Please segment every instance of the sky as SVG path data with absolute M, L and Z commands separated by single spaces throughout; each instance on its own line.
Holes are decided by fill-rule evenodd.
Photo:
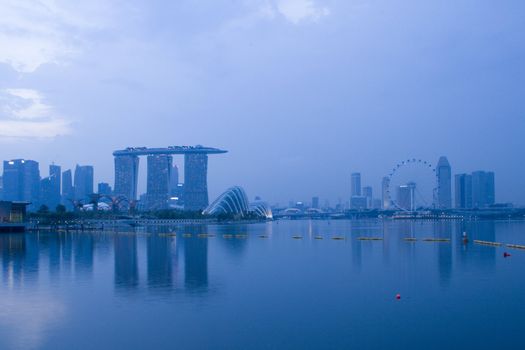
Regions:
M 363 185 L 372 185 L 378 198 L 381 180 L 401 160 L 416 157 L 436 164 L 440 155 L 447 155 L 454 174 L 479 170 L 496 171 L 496 201 L 525 204 L 525 166 L 522 161 L 525 144 L 525 20 L 525 3 L 521 0 L 488 1 L 484 0 L 178 0 L 0 0 L 0 159 L 26 158 L 39 161 L 43 177 L 52 161 L 66 169 L 85 164 L 95 165 L 95 180 L 113 183 L 113 150 L 134 146 L 203 145 L 228 149 L 228 154 L 209 156 L 209 189 L 211 199 L 233 184 L 243 186 L 251 199 L 256 196 L 283 204 L 317 196 L 334 204 L 350 197 L 350 173 L 361 172 Z M 140 191 L 145 191 L 145 159 L 141 159 Z M 182 157 L 174 160 L 182 166 Z

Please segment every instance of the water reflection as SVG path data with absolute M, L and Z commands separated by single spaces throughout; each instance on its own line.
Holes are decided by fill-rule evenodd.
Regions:
M 137 245 L 137 237 L 134 233 L 129 234 L 123 233 L 125 234 L 115 234 L 114 241 L 114 260 L 115 282 L 116 289 L 123 289 L 132 290 L 138 287 L 139 283 L 138 268 Z
M 2 266 L 2 280 L 5 285 L 21 286 L 32 281 L 38 281 L 42 269 L 46 270 L 51 280 L 57 282 L 61 276 L 71 276 L 84 279 L 93 277 L 97 249 L 114 252 L 114 282 L 116 290 L 134 290 L 140 287 L 140 250 L 145 251 L 144 281 L 149 290 L 176 291 L 178 286 L 192 292 L 206 292 L 209 288 L 209 250 L 211 244 L 237 263 L 241 264 L 249 250 L 249 242 L 262 234 L 267 242 L 272 239 L 274 227 L 279 239 L 302 231 L 305 238 L 316 242 L 316 247 L 326 244 L 330 236 L 347 234 L 347 241 L 340 244 L 347 244 L 350 251 L 352 267 L 362 269 L 363 260 L 374 256 L 375 252 L 381 253 L 383 266 L 388 266 L 396 261 L 413 265 L 418 260 L 435 257 L 434 263 L 438 270 L 439 281 L 444 286 L 449 284 L 455 269 L 475 267 L 479 269 L 494 268 L 498 254 L 497 249 L 473 244 L 474 239 L 496 241 L 497 223 L 492 221 L 448 221 L 428 222 L 404 221 L 336 222 L 332 223 L 311 221 L 291 223 L 253 225 L 190 225 L 167 228 L 153 227 L 144 232 L 112 233 L 71 233 L 9 234 L 0 236 L 0 251 Z M 380 236 L 385 239 L 381 242 L 363 242 L 356 239 L 360 236 Z M 428 237 L 451 239 L 449 243 L 426 243 L 421 240 Z M 470 244 L 463 244 L 461 232 L 468 232 Z M 406 237 L 418 238 L 417 243 L 407 243 Z M 314 240 L 319 235 L 324 236 L 325 240 Z
M 0 236 L 0 251 L 2 255 L 2 263 L 3 281 L 4 285 L 20 284 L 23 279 L 24 273 L 30 269 L 26 269 L 26 241 L 25 236 L 19 235 L 8 235 L 6 236 Z
M 236 260 L 242 260 L 247 248 L 248 240 L 245 238 L 249 237 L 247 235 L 250 231 L 247 224 L 242 224 L 228 224 L 226 225 L 221 225 L 213 227 L 218 240 L 221 244 L 226 250 L 229 257 Z
M 437 244 L 437 251 L 438 257 L 437 261 L 441 285 L 448 285 L 450 282 L 452 272 L 452 237 L 455 236 L 455 224 L 453 228 L 453 222 L 449 221 L 438 221 L 433 223 L 434 238 L 445 239 L 449 239 L 451 242 L 450 244 L 446 243 Z
M 87 233 L 89 234 L 79 234 L 76 238 L 74 242 L 74 247 L 75 275 L 80 278 L 88 277 L 92 277 L 94 258 L 94 235 Z
M 478 268 L 487 269 L 491 269 L 495 267 L 497 249 L 490 247 L 475 245 L 468 245 L 467 247 L 463 247 L 460 251 L 460 261 L 469 266 L 475 266 Z M 492 221 L 471 221 L 465 223 L 462 227 L 462 231 L 467 233 L 472 243 L 474 239 L 493 242 L 497 241 L 496 236 L 496 222 Z
M 186 225 L 181 228 L 183 233 L 191 235 L 191 238 L 188 239 L 178 236 L 178 244 L 182 244 L 184 252 L 184 280 L 185 288 L 191 292 L 203 292 L 207 290 L 208 284 L 208 240 L 204 238 L 198 238 L 198 235 L 204 235 L 208 234 L 207 226 L 203 225 Z
M 178 265 L 178 253 L 176 241 L 167 236 L 159 236 L 158 231 L 147 236 L 147 279 L 148 287 L 154 290 L 171 290 L 174 286 L 174 280 Z M 164 232 L 169 232 L 169 230 L 165 228 Z
M 97 317 L 115 318 L 115 323 L 129 326 L 131 321 L 121 319 L 123 310 L 115 306 L 119 300 L 140 296 L 126 305 L 138 312 L 136 329 L 148 329 L 148 321 L 157 317 L 166 325 L 178 316 L 186 322 L 195 316 L 193 305 L 204 300 L 213 300 L 213 308 L 201 308 L 205 326 L 231 312 L 233 302 L 245 306 L 250 312 L 243 324 L 253 320 L 253 313 L 271 315 L 272 319 L 264 320 L 268 333 L 275 332 L 273 315 L 288 307 L 286 325 L 307 321 L 312 324 L 310 309 L 325 322 L 336 314 L 341 318 L 368 313 L 371 307 L 377 307 L 371 314 L 380 315 L 391 306 L 389 296 L 398 289 L 410 296 L 409 303 L 421 301 L 418 309 L 433 315 L 424 297 L 439 303 L 437 296 L 443 289 L 464 303 L 469 303 L 471 295 L 484 288 L 492 288 L 488 280 L 497 276 L 499 285 L 515 284 L 518 288 L 524 284 L 519 278 L 508 278 L 519 275 L 521 251 L 505 261 L 501 256 L 503 248 L 475 245 L 473 239 L 523 244 L 523 221 L 515 224 L 486 221 L 449 221 L 433 222 L 368 220 L 364 221 L 303 221 L 242 225 L 197 225 L 138 228 L 133 232 L 61 232 L 0 235 L 1 288 L 0 293 L 0 349 L 8 342 L 36 348 L 58 334 L 72 333 L 72 338 L 78 338 L 74 330 L 85 329 L 85 323 L 92 319 L 95 308 Z M 359 236 L 381 236 L 384 241 L 358 241 Z M 450 238 L 450 242 L 423 242 L 423 238 Z M 465 230 L 471 239 L 467 245 L 462 242 L 461 235 Z M 495 293 L 510 293 L 511 288 L 500 288 Z M 331 240 L 335 236 L 345 236 L 346 240 Z M 405 237 L 417 238 L 416 242 L 405 241 Z M 303 239 L 291 239 L 294 234 L 302 235 Z M 335 322 L 332 327 L 351 323 Z M 161 333 L 168 337 L 172 334 L 168 331 Z M 472 304 L 470 311 L 479 306 Z M 256 309 L 264 304 L 264 310 Z

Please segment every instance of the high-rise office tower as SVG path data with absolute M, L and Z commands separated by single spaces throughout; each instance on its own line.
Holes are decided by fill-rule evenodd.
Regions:
M 173 164 L 172 169 L 171 167 L 169 186 L 169 192 L 171 196 L 175 196 L 178 192 L 179 176 L 179 171 L 177 165 Z
M 90 199 L 90 197 L 94 192 L 93 188 L 94 184 L 94 171 L 93 166 L 81 166 L 77 165 L 75 169 L 74 178 L 74 191 L 76 200 L 83 200 L 85 201 Z
M 51 177 L 47 177 L 40 180 L 40 188 L 41 197 L 40 201 L 41 205 L 44 205 L 48 207 L 48 209 L 53 210 L 57 206 L 53 207 L 53 206 L 50 199 L 52 196 L 52 191 L 53 193 L 51 182 Z
M 416 183 L 410 182 L 405 185 L 402 185 L 397 188 L 397 205 L 401 208 L 407 210 L 412 211 L 416 210 L 416 203 L 415 199 Z
M 459 209 L 465 209 L 472 208 L 472 176 L 468 174 L 456 174 L 455 177 L 455 207 Z
M 137 199 L 138 170 L 139 164 L 139 157 L 135 155 L 123 155 L 114 157 L 115 167 L 115 171 L 114 194 L 117 196 L 123 196 L 130 201 L 133 201 Z
M 472 173 L 472 207 L 477 208 L 483 208 L 495 204 L 495 177 L 494 172 L 477 171 Z
M 49 166 L 49 174 L 51 189 L 49 200 L 49 208 L 55 210 L 56 206 L 60 204 L 61 198 L 61 167 L 57 165 L 53 164 Z
M 185 154 L 184 180 L 184 206 L 185 210 L 201 210 L 207 207 L 209 203 L 208 197 L 207 180 L 207 172 L 208 154 L 192 153 L 190 154 Z
M 319 197 L 315 196 L 317 197 L 312 197 L 312 208 L 317 209 L 319 209 Z
M 167 203 L 169 196 L 170 185 L 172 165 L 172 156 L 168 155 L 149 155 L 147 158 L 147 169 L 148 167 L 147 176 L 147 201 L 146 205 L 148 209 L 153 210 L 163 209 L 167 207 Z
M 451 167 L 446 157 L 443 156 L 439 158 L 436 170 L 436 174 L 438 183 L 437 200 L 437 207 L 441 209 L 448 209 L 452 207 L 452 200 L 451 177 Z
M 351 176 L 351 196 L 361 196 L 361 174 L 359 173 L 353 173 Z
M 352 196 L 350 200 L 350 208 L 356 210 L 363 210 L 368 208 L 368 201 L 367 197 L 363 196 Z
M 24 201 L 31 202 L 27 210 L 35 210 L 39 207 L 40 193 L 40 175 L 38 162 L 30 160 L 16 159 L 17 160 L 4 161 L 3 184 L 3 199 L 11 201 Z
M 49 176 L 41 180 L 41 203 L 47 206 L 51 210 L 55 210 L 57 206 L 61 201 L 61 167 L 53 164 L 49 166 Z
M 390 207 L 390 202 L 391 200 L 388 192 L 389 190 L 389 185 L 390 181 L 389 177 L 383 177 L 382 182 L 382 209 L 387 211 Z
M 112 189 L 109 183 L 102 182 L 97 184 L 97 193 L 100 195 L 106 195 L 108 196 L 112 194 Z
M 370 209 L 372 208 L 373 194 L 373 190 L 371 186 L 366 186 L 362 188 L 362 194 L 366 199 L 367 204 L 367 208 Z
M 69 201 L 74 199 L 75 191 L 74 193 L 73 181 L 72 172 L 71 170 L 67 170 L 62 173 L 62 204 L 67 205 L 71 202 Z

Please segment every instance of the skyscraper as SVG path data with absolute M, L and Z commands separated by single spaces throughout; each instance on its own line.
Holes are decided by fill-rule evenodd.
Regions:
M 185 154 L 184 195 L 184 204 L 185 210 L 201 210 L 207 207 L 209 203 L 208 197 L 207 180 L 207 171 L 208 155 L 203 153 L 192 153 L 190 154 Z
M 319 209 L 319 197 L 315 196 L 317 197 L 312 197 L 312 208 L 317 209 Z
M 179 175 L 179 171 L 177 165 L 173 164 L 172 168 L 171 168 L 169 184 L 169 192 L 170 196 L 176 196 L 178 195 Z
M 362 210 L 367 209 L 368 205 L 367 198 L 363 196 L 352 196 L 350 202 L 350 208 L 356 210 Z
M 112 193 L 112 189 L 109 183 L 102 182 L 97 184 L 97 193 L 100 195 L 111 195 Z
M 147 174 L 147 200 L 146 207 L 151 210 L 163 209 L 167 207 L 167 203 L 169 195 L 172 165 L 172 156 L 168 155 L 149 155 L 147 158 L 147 165 L 148 169 Z
M 456 174 L 455 177 L 455 207 L 459 209 L 465 209 L 472 208 L 472 176 L 468 174 Z
M 446 157 L 443 156 L 439 158 L 436 170 L 436 174 L 438 183 L 437 200 L 437 207 L 441 209 L 448 209 L 452 207 L 452 200 L 451 177 L 451 167 Z
M 364 198 L 365 197 L 366 198 L 367 206 L 368 210 L 372 208 L 373 196 L 373 190 L 371 186 L 366 186 L 362 188 L 362 193 Z
M 390 207 L 390 199 L 388 191 L 389 191 L 389 185 L 390 181 L 388 177 L 383 177 L 382 182 L 382 209 L 384 210 L 388 210 Z
M 493 172 L 477 171 L 472 173 L 472 206 L 475 208 L 483 208 L 495 204 L 495 176 Z
M 351 176 L 351 196 L 361 196 L 361 174 L 359 173 L 353 173 Z
M 177 198 L 177 205 L 180 205 L 181 196 L 183 201 L 185 210 L 202 210 L 208 206 L 207 175 L 208 154 L 219 154 L 226 153 L 227 151 L 215 148 L 205 147 L 201 145 L 194 146 L 171 146 L 164 148 L 130 147 L 123 150 L 119 150 L 112 152 L 115 159 L 115 195 L 122 195 L 135 200 L 137 189 L 138 161 L 138 156 L 166 155 L 181 154 L 185 156 L 184 187 L 180 183 L 170 188 L 180 194 L 182 189 L 182 196 L 178 195 L 172 196 Z
M 57 207 L 55 206 L 54 208 L 50 202 L 50 198 L 52 197 L 52 188 L 50 176 L 45 178 L 41 179 L 40 184 L 40 188 L 41 197 L 40 201 L 41 205 L 44 205 L 48 207 L 51 210 Z
M 94 171 L 93 166 L 85 165 L 87 166 L 81 166 L 77 165 L 75 169 L 74 178 L 74 186 L 75 200 L 88 200 L 94 192 L 93 188 L 94 184 Z
M 40 179 L 39 166 L 38 162 L 32 160 L 16 159 L 17 160 L 4 161 L 3 184 L 3 199 L 11 201 L 27 201 L 32 203 L 28 208 L 28 210 L 35 210 L 39 207 L 40 193 Z
M 54 209 L 60 204 L 61 196 L 61 167 L 52 163 L 49 167 L 49 176 L 51 184 L 51 189 L 52 189 L 51 193 L 50 204 L 51 204 L 50 208 Z
M 72 172 L 71 170 L 67 170 L 62 173 L 62 204 L 69 206 L 70 202 L 70 200 L 73 200 L 75 194 L 73 184 Z
M 138 170 L 139 164 L 139 157 L 135 155 L 123 155 L 114 157 L 115 167 L 115 173 L 114 194 L 117 196 L 123 196 L 132 202 L 137 199 Z
M 61 167 L 53 164 L 49 166 L 49 176 L 41 180 L 41 203 L 46 205 L 50 210 L 55 210 L 57 206 L 61 201 Z
M 397 203 L 400 208 L 406 210 L 413 211 L 417 209 L 415 199 L 416 183 L 410 182 L 405 185 L 402 185 L 397 188 Z

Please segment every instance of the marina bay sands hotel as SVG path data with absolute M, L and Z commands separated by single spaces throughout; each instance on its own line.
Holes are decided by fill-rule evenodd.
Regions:
M 169 194 L 170 173 L 172 169 L 172 155 L 184 154 L 184 184 L 183 197 L 185 210 L 201 210 L 207 207 L 209 203 L 208 195 L 207 180 L 208 154 L 220 154 L 228 152 L 224 150 L 196 145 L 198 146 L 172 146 L 165 148 L 129 147 L 123 150 L 118 150 L 113 153 L 115 164 L 115 174 L 114 195 L 126 197 L 130 201 L 135 201 L 137 197 L 137 191 L 139 160 L 139 156 L 147 156 L 147 190 L 146 197 L 149 209 L 162 209 L 166 206 Z

